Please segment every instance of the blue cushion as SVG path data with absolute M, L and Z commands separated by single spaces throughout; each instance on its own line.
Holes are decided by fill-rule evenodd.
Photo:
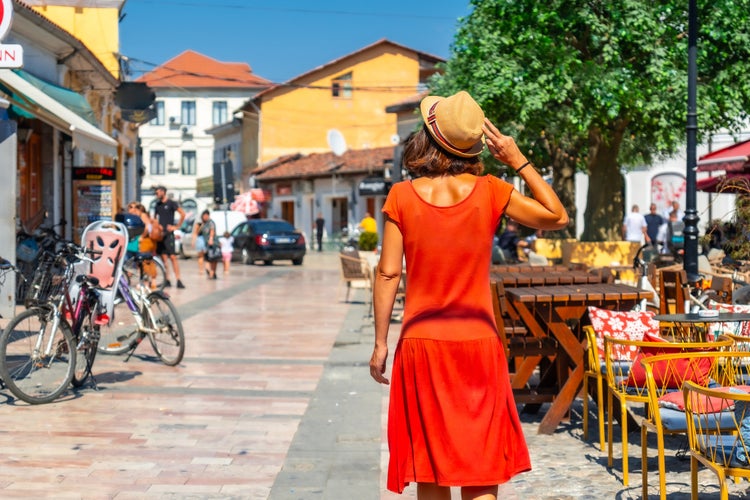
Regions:
M 702 453 L 716 462 L 725 466 L 735 466 L 739 464 L 732 462 L 732 457 L 736 452 L 736 448 L 742 446 L 737 437 L 729 435 L 707 434 L 698 435 L 699 445 Z
M 662 422 L 662 426 L 667 430 L 673 432 L 687 432 L 686 412 L 667 408 L 660 408 L 660 414 Z M 720 413 L 719 423 L 722 430 L 729 430 L 735 428 L 734 412 L 730 411 L 725 411 Z M 694 416 L 697 426 L 699 416 Z M 712 414 L 711 419 L 714 419 L 716 414 Z M 705 418 L 701 424 L 706 425 Z
M 629 375 L 629 371 L 632 364 L 632 362 L 628 361 L 613 361 L 613 370 L 616 375 L 621 375 L 626 377 Z M 602 374 L 606 376 L 606 362 L 603 360 L 600 364 L 600 370 Z

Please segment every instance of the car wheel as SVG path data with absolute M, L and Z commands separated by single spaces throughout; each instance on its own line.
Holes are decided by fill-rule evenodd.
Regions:
M 274 260 L 264 260 L 264 265 L 272 265 L 273 261 Z
M 297 266 L 302 265 L 303 262 L 303 258 L 300 258 L 296 259 L 292 259 L 292 261 L 293 265 Z
M 250 265 L 254 262 L 253 261 L 247 248 L 243 248 L 241 252 L 241 262 L 246 265 Z

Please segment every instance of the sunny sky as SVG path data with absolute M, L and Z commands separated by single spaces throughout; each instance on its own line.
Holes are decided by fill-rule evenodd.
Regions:
M 378 2 L 355 2 L 339 0 L 320 2 L 305 0 L 276 0 L 272 2 L 257 0 L 127 0 L 123 10 L 124 16 L 120 25 L 121 53 L 129 58 L 133 79 L 163 63 L 187 49 L 191 49 L 222 61 L 248 63 L 256 74 L 277 83 L 282 82 L 355 51 L 384 38 L 447 59 L 459 17 L 467 15 L 470 8 L 468 0 L 382 0 Z

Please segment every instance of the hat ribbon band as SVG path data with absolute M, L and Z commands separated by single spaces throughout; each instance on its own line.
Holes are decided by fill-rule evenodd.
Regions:
M 430 107 L 428 114 L 427 123 L 432 130 L 436 138 L 444 144 L 460 152 L 465 153 L 471 151 L 472 147 L 466 148 L 459 148 L 454 145 L 443 136 L 438 127 L 436 121 L 435 109 L 438 103 L 437 102 Z

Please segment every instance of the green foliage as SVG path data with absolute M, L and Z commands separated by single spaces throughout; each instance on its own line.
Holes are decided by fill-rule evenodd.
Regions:
M 378 237 L 377 233 L 369 232 L 362 232 L 359 237 L 358 244 L 359 249 L 365 251 L 371 251 L 377 248 L 378 241 Z
M 642 0 L 472 0 L 473 11 L 460 21 L 444 74 L 431 81 L 432 93 L 446 96 L 460 89 L 468 90 L 503 132 L 513 136 L 536 165 L 550 168 L 556 180 L 573 174 L 564 170 L 576 169 L 601 174 L 596 189 L 605 189 L 587 204 L 587 214 L 610 212 L 599 233 L 617 232 L 621 219 L 621 197 L 617 191 L 621 183 L 605 181 L 618 173 L 621 166 L 649 164 L 656 159 L 674 154 L 684 146 L 687 105 L 687 1 L 668 0 L 657 2 Z M 697 56 L 699 77 L 698 98 L 699 140 L 722 127 L 737 131 L 748 117 L 750 95 L 750 0 L 727 0 L 720 2 L 699 1 L 700 37 Z

